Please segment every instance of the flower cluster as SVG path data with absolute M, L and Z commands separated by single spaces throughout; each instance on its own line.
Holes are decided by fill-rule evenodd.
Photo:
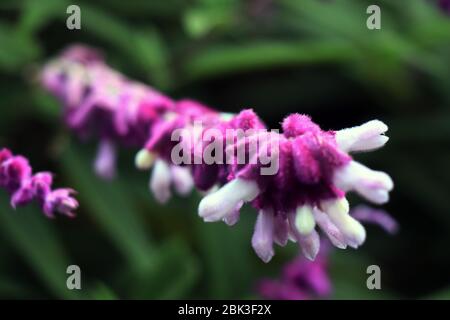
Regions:
M 332 250 L 328 242 L 322 241 L 322 249 L 314 261 L 311 261 L 300 255 L 285 265 L 281 273 L 280 279 L 263 279 L 259 281 L 256 289 L 261 297 L 266 299 L 285 300 L 304 300 L 329 298 L 332 292 L 332 282 L 328 273 L 329 264 L 329 256 Z M 395 234 L 398 230 L 397 222 L 385 211 L 361 205 L 351 210 L 351 216 L 358 219 L 361 223 L 378 225 L 391 235 Z
M 283 246 L 290 240 L 299 243 L 305 256 L 313 261 L 319 251 L 320 243 L 317 229 L 321 229 L 336 247 L 342 248 L 351 247 L 356 248 L 364 242 L 366 236 L 364 227 L 349 212 L 349 205 L 345 196 L 347 191 L 355 191 L 373 203 L 382 204 L 388 201 L 394 183 L 386 173 L 372 170 L 351 158 L 350 152 L 370 151 L 382 147 L 389 139 L 384 135 L 388 128 L 382 121 L 374 120 L 357 127 L 336 131 L 324 131 L 306 115 L 294 114 L 287 116 L 282 123 L 282 132 L 264 130 L 265 126 L 253 110 L 244 110 L 237 114 L 226 114 L 188 99 L 172 100 L 148 86 L 129 80 L 108 67 L 97 51 L 81 46 L 73 46 L 63 52 L 61 56 L 45 65 L 41 74 L 42 84 L 64 103 L 64 117 L 68 126 L 83 136 L 94 136 L 101 141 L 94 167 L 99 175 L 109 178 L 115 175 L 115 151 L 117 144 L 141 148 L 136 157 L 136 166 L 141 169 L 153 168 L 149 186 L 158 201 L 165 202 L 170 198 L 172 185 L 179 194 L 188 194 L 193 186 L 207 193 L 199 205 L 198 214 L 207 222 L 224 220 L 229 226 L 238 222 L 240 209 L 244 203 L 250 203 L 258 212 L 251 245 L 263 261 L 268 262 L 274 254 L 273 243 Z M 207 153 L 216 161 L 204 161 Z M 218 154 L 227 155 L 227 159 L 217 159 Z M 236 155 L 240 150 L 243 155 L 244 161 Z M 230 130 L 236 134 L 228 136 Z
M 100 55 L 96 50 L 79 45 L 75 45 L 64 51 L 60 57 L 47 63 L 42 70 L 40 78 L 44 87 L 60 99 L 64 107 L 64 120 L 68 126 L 83 138 L 94 136 L 100 140 L 98 152 L 94 165 L 96 173 L 104 178 L 109 179 L 115 177 L 116 167 L 116 149 L 118 143 L 129 146 L 141 146 L 145 143 L 152 125 L 163 117 L 165 113 L 173 108 L 173 101 L 149 87 L 130 80 L 105 65 Z
M 337 131 L 323 131 L 306 116 L 295 114 L 287 117 L 282 123 L 283 133 L 270 138 L 278 140 L 278 148 L 270 149 L 278 162 L 278 171 L 273 175 L 261 175 L 260 163 L 244 165 L 231 175 L 230 181 L 218 190 L 202 199 L 199 206 L 199 214 L 206 221 L 215 221 L 238 216 L 237 211 L 244 202 L 249 202 L 259 211 L 252 240 L 252 246 L 262 260 L 268 262 L 274 254 L 273 243 L 283 246 L 290 240 L 299 243 L 305 256 L 313 261 L 319 250 L 320 241 L 316 226 L 322 230 L 336 247 L 344 248 L 348 246 L 356 248 L 364 242 L 366 236 L 364 227 L 355 219 L 349 215 L 349 204 L 345 197 L 346 191 L 355 191 L 370 201 L 379 204 L 387 202 L 393 186 L 391 178 L 385 173 L 372 170 L 353 160 L 347 152 L 372 150 L 386 144 L 387 137 L 382 134 L 388 129 L 382 122 L 375 120 L 354 128 Z
M 50 218 L 54 217 L 56 213 L 62 214 L 70 217 L 74 217 L 74 211 L 78 206 L 77 200 L 73 198 L 74 190 L 65 188 L 51 190 L 53 180 L 52 174 L 48 172 L 41 172 L 33 174 L 32 169 L 27 159 L 19 155 L 13 155 L 9 149 L 0 149 L 0 188 L 6 189 L 11 195 L 11 205 L 14 209 L 18 206 L 27 204 L 35 200 L 38 202 L 46 216 Z

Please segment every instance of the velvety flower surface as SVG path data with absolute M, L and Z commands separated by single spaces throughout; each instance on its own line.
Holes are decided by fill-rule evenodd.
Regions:
M 174 109 L 165 113 L 152 127 L 149 136 L 144 148 L 136 155 L 136 166 L 141 169 L 148 169 L 153 166 L 150 182 L 150 188 L 158 201 L 164 203 L 168 201 L 171 195 L 172 185 L 179 194 L 184 195 L 190 192 L 195 184 L 191 172 L 191 168 L 184 165 L 193 163 L 191 152 L 194 148 L 194 144 L 198 143 L 201 132 L 201 126 L 211 127 L 218 123 L 220 115 L 215 111 L 193 100 L 181 100 L 175 103 Z M 184 162 L 174 163 L 173 158 L 174 152 L 180 153 L 176 151 L 177 145 L 185 146 L 185 154 L 180 156 Z M 178 130 L 179 134 L 174 134 Z
M 56 189 L 52 190 L 52 185 L 53 179 L 51 174 L 47 172 L 32 173 L 32 169 L 27 159 L 18 155 L 13 155 L 9 149 L 0 149 L 0 188 L 4 188 L 11 196 L 11 206 L 14 208 L 21 205 L 25 205 L 35 200 L 41 207 L 44 213 L 47 217 L 52 218 L 57 214 L 62 214 L 71 217 L 75 216 L 74 211 L 78 206 L 78 202 L 73 196 L 75 190 L 69 189 Z
M 239 221 L 240 208 L 247 202 L 258 211 L 251 245 L 262 260 L 268 263 L 274 254 L 274 244 L 285 246 L 289 240 L 298 242 L 306 258 L 313 260 L 319 252 L 320 244 L 319 230 L 338 248 L 358 247 L 365 241 L 366 233 L 358 218 L 349 214 L 350 207 L 346 197 L 347 192 L 354 191 L 372 203 L 385 204 L 393 187 L 393 181 L 386 173 L 372 170 L 352 158 L 351 153 L 375 150 L 383 146 L 389 139 L 384 135 L 388 128 L 382 121 L 374 120 L 356 127 L 335 131 L 324 130 L 309 117 L 301 114 L 292 114 L 283 119 L 281 131 L 268 131 L 253 109 L 244 110 L 237 114 L 225 114 L 190 99 L 173 100 L 147 86 L 131 81 L 108 67 L 96 51 L 85 47 L 76 46 L 68 49 L 58 58 L 46 65 L 41 74 L 42 82 L 47 89 L 62 99 L 67 125 L 82 135 L 94 135 L 101 142 L 94 166 L 97 173 L 106 178 L 115 176 L 116 148 L 120 145 L 140 147 L 135 159 L 136 166 L 141 169 L 152 169 L 149 186 L 158 201 L 163 203 L 169 200 L 173 189 L 184 196 L 194 187 L 206 193 L 199 205 L 198 213 L 206 222 L 223 221 L 231 226 Z
M 101 176 L 108 179 L 114 177 L 115 171 L 116 145 L 121 145 L 141 147 L 147 140 L 152 125 L 160 119 L 165 112 L 173 108 L 173 101 L 166 97 L 149 86 L 130 80 L 107 66 L 97 51 L 87 47 L 76 45 L 68 48 L 57 58 L 44 65 L 40 74 L 41 82 L 45 88 L 60 99 L 64 106 L 64 118 L 67 125 L 81 136 L 85 138 L 93 136 L 100 141 L 98 154 L 94 164 L 95 171 Z
M 274 243 L 283 246 L 290 240 L 299 243 L 305 256 L 312 261 L 320 250 L 320 238 L 316 229 L 322 230 L 336 247 L 343 248 L 349 246 L 356 248 L 364 242 L 366 235 L 364 226 L 349 214 L 349 204 L 344 194 L 349 191 L 355 191 L 370 201 L 379 204 L 387 202 L 393 186 L 391 178 L 385 173 L 372 170 L 353 160 L 348 152 L 373 150 L 383 146 L 388 140 L 384 134 L 388 127 L 378 120 L 367 122 L 361 126 L 337 131 L 324 131 L 306 115 L 294 114 L 287 117 L 282 124 L 283 133 L 266 133 L 270 138 L 263 153 L 268 151 L 278 163 L 278 170 L 273 174 L 262 175 L 262 165 L 258 162 L 242 166 L 234 172 L 230 181 L 217 191 L 204 197 L 199 206 L 199 214 L 206 221 L 226 220 L 230 216 L 237 216 L 237 212 L 244 202 L 250 202 L 258 211 L 252 242 L 253 249 L 263 261 L 268 262 L 274 255 Z

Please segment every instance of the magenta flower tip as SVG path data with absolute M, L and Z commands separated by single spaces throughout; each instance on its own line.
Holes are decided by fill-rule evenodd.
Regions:
M 12 153 L 10 152 L 11 151 L 5 148 L 1 148 L 3 149 L 0 149 L 0 165 L 6 160 L 10 158 L 11 156 L 12 158 Z
M 68 188 L 63 188 L 59 189 L 55 189 L 46 196 L 44 200 L 43 210 L 47 217 L 53 218 L 56 212 L 73 218 L 75 215 L 74 210 L 76 210 L 79 205 L 76 199 L 71 196 L 77 193 L 73 190 Z
M 5 188 L 11 196 L 11 205 L 14 209 L 18 206 L 25 205 L 35 200 L 40 204 L 45 215 L 52 218 L 56 212 L 73 217 L 74 215 L 73 211 L 78 207 L 78 202 L 71 196 L 76 192 L 71 189 L 57 189 L 52 191 L 51 186 L 53 182 L 52 174 L 48 172 L 39 172 L 33 175 L 31 167 L 27 159 L 22 156 L 15 156 L 7 149 L 0 149 L 0 187 Z
M 232 118 L 232 121 L 231 126 L 237 129 L 238 128 L 244 131 L 252 129 L 265 129 L 265 126 L 262 121 L 256 114 L 253 110 L 254 109 L 243 109 L 239 114 Z
M 282 123 L 282 127 L 284 135 L 288 138 L 296 137 L 304 134 L 308 132 L 315 133 L 320 133 L 320 127 L 312 121 L 310 117 L 306 115 L 296 114 L 291 114 L 284 119 Z

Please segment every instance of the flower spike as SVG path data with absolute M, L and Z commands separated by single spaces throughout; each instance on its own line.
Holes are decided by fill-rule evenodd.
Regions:
M 42 84 L 61 100 L 64 106 L 64 118 L 68 126 L 82 136 L 94 136 L 101 142 L 95 166 L 96 173 L 110 179 L 115 173 L 115 149 L 121 146 L 134 147 L 140 150 L 134 159 L 137 169 L 146 170 L 151 169 L 150 188 L 156 199 L 162 203 L 168 202 L 173 189 L 182 196 L 188 194 L 193 187 L 205 194 L 198 207 L 198 214 L 206 222 L 224 221 L 228 226 L 239 222 L 240 208 L 247 202 L 258 212 L 251 244 L 257 254 L 266 263 L 274 256 L 274 243 L 283 246 L 290 240 L 299 244 L 304 255 L 312 261 L 318 255 L 320 244 L 319 232 L 324 233 L 337 248 L 360 247 L 366 239 L 366 232 L 359 220 L 386 223 L 379 215 L 351 214 L 345 193 L 354 191 L 375 204 L 385 204 L 394 186 L 392 179 L 386 173 L 373 170 L 354 160 L 350 153 L 375 150 L 387 144 L 387 125 L 379 120 L 373 120 L 356 127 L 335 131 L 324 130 L 307 115 L 295 113 L 287 116 L 282 122 L 280 131 L 267 129 L 254 110 L 246 109 L 236 114 L 225 114 L 191 99 L 174 100 L 143 84 L 131 80 L 108 67 L 99 53 L 95 50 L 77 45 L 64 51 L 61 56 L 46 64 L 41 73 Z M 17 203 L 30 196 L 24 193 L 17 195 Z M 65 211 L 61 201 L 56 207 Z M 14 179 L 6 183 L 14 186 Z M 16 170 L 16 175 L 26 174 Z

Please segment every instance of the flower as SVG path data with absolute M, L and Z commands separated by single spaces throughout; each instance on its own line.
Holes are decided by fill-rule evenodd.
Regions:
M 247 202 L 258 211 L 251 245 L 262 261 L 269 262 L 274 254 L 273 243 L 283 246 L 290 240 L 298 242 L 304 255 L 313 261 L 320 250 L 320 229 L 337 248 L 358 247 L 365 241 L 366 232 L 356 216 L 349 215 L 350 206 L 346 198 L 346 192 L 354 191 L 371 202 L 384 205 L 389 199 L 389 193 L 393 188 L 393 181 L 386 173 L 372 170 L 352 158 L 349 153 L 374 150 L 382 147 L 389 140 L 385 133 L 388 128 L 382 121 L 374 120 L 357 127 L 336 131 L 324 131 L 306 115 L 291 114 L 282 121 L 282 132 L 268 131 L 255 112 L 249 108 L 237 114 L 224 114 L 191 99 L 173 100 L 147 86 L 130 80 L 107 66 L 96 51 L 77 46 L 68 49 L 58 58 L 45 66 L 42 72 L 42 83 L 63 101 L 66 122 L 69 127 L 83 135 L 94 135 L 101 141 L 94 167 L 97 173 L 107 179 L 115 175 L 116 149 L 119 145 L 136 146 L 140 149 L 134 160 L 139 169 L 152 169 L 149 187 L 159 202 L 164 203 L 171 197 L 172 187 L 181 195 L 189 194 L 193 186 L 206 193 L 199 205 L 198 212 L 205 222 L 223 221 L 231 226 L 238 222 L 241 208 Z
M 323 231 L 338 248 L 358 247 L 365 241 L 366 233 L 361 223 L 349 214 L 349 204 L 345 196 L 346 191 L 355 191 L 370 201 L 380 204 L 388 201 L 393 185 L 391 178 L 385 173 L 372 170 L 353 160 L 347 152 L 356 151 L 366 151 L 381 147 L 389 140 L 384 135 L 388 127 L 380 121 L 372 121 L 357 127 L 338 131 L 324 131 L 307 116 L 293 113 L 282 122 L 283 134 L 266 133 L 275 144 L 269 143 L 269 152 L 278 160 L 278 170 L 274 175 L 261 175 L 261 163 L 248 163 L 232 174 L 230 181 L 217 191 L 203 198 L 199 206 L 199 215 L 207 222 L 227 219 L 231 215 L 236 215 L 236 211 L 246 201 L 259 211 L 251 244 L 257 254 L 266 263 L 274 256 L 273 242 L 283 246 L 289 239 L 299 243 L 305 256 L 311 260 L 319 253 L 320 238 L 316 230 L 316 226 Z
M 173 185 L 178 193 L 182 195 L 186 195 L 192 190 L 194 183 L 190 168 L 179 165 L 182 163 L 174 164 L 172 160 L 174 149 L 178 143 L 174 138 L 174 134 L 178 130 L 183 130 L 185 134 L 180 134 L 179 138 L 182 144 L 188 144 L 189 153 L 193 148 L 192 144 L 197 142 L 197 132 L 196 123 L 212 124 L 218 122 L 219 114 L 211 109 L 193 100 L 181 100 L 175 103 L 174 110 L 166 113 L 152 126 L 149 136 L 144 148 L 137 153 L 135 162 L 137 167 L 142 170 L 150 169 L 153 166 L 152 174 L 150 180 L 150 188 L 157 200 L 161 203 L 167 202 L 171 196 L 171 186 Z
M 72 211 L 78 207 L 78 202 L 71 196 L 76 192 L 71 189 L 57 189 L 48 193 L 45 197 L 43 203 L 43 210 L 45 214 L 49 217 L 54 217 L 54 214 L 58 212 L 59 213 L 70 217 L 74 217 L 75 215 Z
M 260 280 L 257 286 L 257 290 L 260 296 L 266 299 L 277 300 L 305 300 L 325 298 L 329 297 L 332 292 L 332 284 L 328 272 L 329 263 L 327 250 L 323 250 L 319 256 L 313 261 L 308 260 L 301 254 L 292 261 L 285 265 L 282 271 L 281 278 L 277 280 L 267 279 Z
M 42 85 L 50 92 L 59 98 L 64 106 L 64 118 L 67 125 L 82 137 L 94 136 L 100 140 L 98 155 L 94 162 L 94 167 L 97 174 L 106 179 L 112 179 L 115 175 L 116 149 L 117 145 L 136 146 L 141 147 L 148 138 L 151 125 L 163 115 L 167 110 L 172 109 L 173 101 L 150 87 L 140 83 L 132 81 L 105 65 L 101 56 L 96 50 L 76 44 L 63 51 L 60 57 L 49 62 L 42 69 L 40 76 Z
M 313 262 L 300 253 L 293 261 L 289 262 L 283 267 L 280 279 L 275 280 L 271 279 L 263 279 L 258 282 L 257 289 L 259 295 L 266 299 L 285 300 L 306 300 L 327 298 L 331 296 L 332 290 L 332 282 L 328 272 L 329 264 L 329 258 L 332 248 L 326 240 L 321 242 L 322 249 Z M 371 208 L 366 206 L 361 205 L 352 209 L 350 215 L 361 222 L 378 225 L 390 234 L 395 234 L 398 230 L 397 222 L 385 211 Z M 322 221 L 320 216 L 317 220 Z
M 104 178 L 109 180 L 114 178 L 116 174 L 116 144 L 109 139 L 102 139 L 100 142 L 97 155 L 95 159 L 94 166 L 95 172 L 100 176 Z
M 40 172 L 32 175 L 32 169 L 27 159 L 22 156 L 13 155 L 10 150 L 4 148 L 0 150 L 0 188 L 6 189 L 11 196 L 11 205 L 14 209 L 18 206 L 25 205 L 35 200 L 39 203 L 44 213 L 48 217 L 53 218 L 56 213 L 62 214 L 70 217 L 74 217 L 74 211 L 78 206 L 77 200 L 72 196 L 75 192 L 71 189 L 58 189 L 52 190 L 51 187 L 53 180 L 51 173 L 47 172 Z

